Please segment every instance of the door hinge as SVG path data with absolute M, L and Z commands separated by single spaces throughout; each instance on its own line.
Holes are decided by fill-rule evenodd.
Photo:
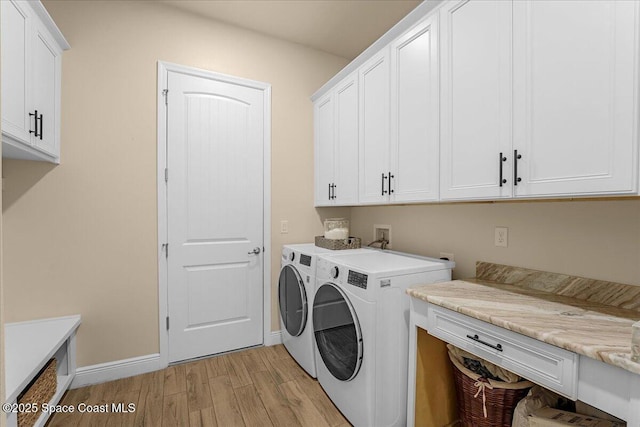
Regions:
M 166 329 L 169 330 L 169 316 L 167 316 L 166 319 Z
M 163 243 L 161 249 L 164 250 L 165 254 L 165 258 L 168 258 L 168 243 L 164 243 L 164 245 Z
M 165 168 L 164 173 L 165 182 L 167 183 L 168 181 L 168 168 Z
M 163 97 L 164 95 L 165 101 L 165 105 L 168 105 L 168 91 L 170 90 L 166 89 L 163 89 L 162 92 Z

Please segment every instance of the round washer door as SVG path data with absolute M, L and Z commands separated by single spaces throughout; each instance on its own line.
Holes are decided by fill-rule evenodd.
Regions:
M 363 352 L 363 345 L 361 329 L 355 311 L 345 292 L 333 283 L 325 283 L 316 291 L 313 307 L 313 325 L 316 344 L 324 364 L 335 378 L 344 381 L 349 381 L 357 375 L 362 362 Z
M 289 334 L 294 337 L 301 335 L 305 327 L 307 320 L 307 313 L 308 309 L 306 293 L 302 279 L 298 271 L 292 265 L 286 265 L 281 270 L 279 280 L 279 307 L 281 318 L 286 329 Z

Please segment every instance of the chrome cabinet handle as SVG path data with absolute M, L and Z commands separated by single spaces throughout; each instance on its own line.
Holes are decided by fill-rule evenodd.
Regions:
M 247 253 L 250 255 L 256 255 L 260 254 L 261 250 L 260 247 L 256 247 L 250 252 Z

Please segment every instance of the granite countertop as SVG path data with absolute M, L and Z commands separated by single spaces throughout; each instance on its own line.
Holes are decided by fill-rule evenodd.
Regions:
M 632 324 L 640 319 L 637 301 L 640 287 L 558 275 L 486 263 L 477 263 L 476 279 L 453 281 L 412 287 L 406 291 L 411 296 L 579 354 L 640 374 L 640 363 L 631 362 L 631 344 Z M 577 279 L 584 281 L 581 292 L 572 291 L 573 295 L 567 297 L 566 284 L 571 283 L 574 287 Z M 514 274 L 503 274 L 507 269 L 513 269 Z M 487 270 L 494 273 L 501 268 L 501 274 L 488 274 Z

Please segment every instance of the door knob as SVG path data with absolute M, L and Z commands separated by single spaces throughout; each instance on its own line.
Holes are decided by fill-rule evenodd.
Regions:
M 247 253 L 250 255 L 256 255 L 260 254 L 261 250 L 260 247 L 256 247 L 251 251 Z

